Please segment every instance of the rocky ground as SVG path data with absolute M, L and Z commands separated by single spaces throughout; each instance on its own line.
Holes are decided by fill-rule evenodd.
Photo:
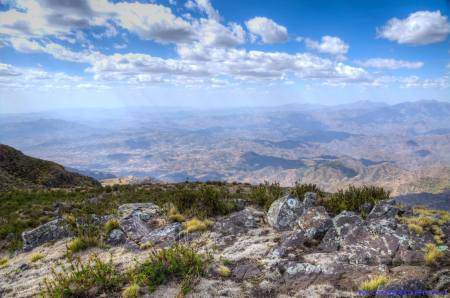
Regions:
M 102 248 L 94 247 L 77 253 L 84 261 L 93 253 L 106 260 L 111 256 L 114 263 L 123 270 L 130 268 L 135 262 L 144 260 L 150 254 L 141 244 L 152 243 L 152 249 L 166 248 L 177 243 L 193 246 L 198 253 L 211 256 L 207 271 L 193 286 L 187 297 L 357 297 L 364 281 L 381 275 L 386 277 L 387 282 L 378 287 L 378 296 L 384 291 L 412 290 L 450 291 L 450 254 L 448 248 L 450 241 L 450 225 L 448 214 L 428 212 L 385 202 L 375 206 L 365 206 L 367 216 L 363 218 L 358 214 L 346 211 L 332 217 L 317 203 L 315 194 L 307 193 L 303 201 L 287 196 L 275 201 L 267 213 L 249 206 L 227 216 L 214 218 L 214 224 L 206 231 L 186 233 L 181 223 L 171 222 L 159 207 L 151 203 L 124 204 L 115 215 L 100 217 L 93 216 L 93 221 L 100 225 L 112 218 L 118 218 L 119 226 L 110 232 L 107 241 L 108 245 Z M 71 238 L 70 223 L 65 219 L 60 218 L 23 234 L 24 250 L 9 259 L 8 265 L 0 269 L 0 297 L 33 297 L 38 295 L 43 279 L 49 276 L 52 269 L 61 270 L 62 264 L 67 264 L 66 245 Z M 145 297 L 177 297 L 180 292 L 179 282 L 175 280 L 159 287 L 152 293 L 140 293 Z M 439 231 L 425 225 L 420 233 L 411 229 L 408 218 L 429 217 L 435 225 L 439 225 Z M 424 259 L 427 243 L 434 243 L 442 253 L 439 257 L 426 264 Z M 30 257 L 39 252 L 44 258 L 32 263 Z M 229 274 L 220 270 L 225 266 L 230 270 Z M 399 295 L 387 297 L 408 297 Z

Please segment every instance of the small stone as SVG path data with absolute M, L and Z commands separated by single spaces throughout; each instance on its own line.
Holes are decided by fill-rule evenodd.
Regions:
M 126 236 L 125 234 L 122 230 L 118 229 L 113 229 L 109 234 L 108 236 L 107 243 L 113 245 L 118 245 L 124 243 L 126 240 Z

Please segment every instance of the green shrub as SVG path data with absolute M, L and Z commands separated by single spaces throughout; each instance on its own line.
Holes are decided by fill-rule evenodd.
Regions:
M 106 235 L 108 235 L 112 230 L 117 229 L 120 227 L 117 219 L 112 219 L 108 221 L 104 224 L 104 230 Z
M 444 256 L 444 254 L 435 244 L 431 243 L 427 243 L 425 249 L 425 253 L 424 258 L 425 262 L 427 265 L 431 265 L 435 264 L 438 260 L 439 259 Z
M 319 198 L 325 196 L 325 192 L 319 188 L 316 184 L 309 184 L 296 182 L 294 186 L 295 187 L 292 187 L 290 191 L 291 195 L 297 198 L 302 201 L 303 201 L 305 193 L 309 192 L 313 192 L 316 193 Z
M 370 186 L 364 186 L 358 187 L 354 186 L 350 186 L 347 190 L 340 190 L 321 200 L 321 204 L 327 209 L 327 211 L 333 214 L 337 214 L 343 211 L 361 212 L 361 208 L 363 204 L 368 203 L 375 204 L 380 201 L 389 199 L 389 192 L 384 190 L 382 187 Z
M 386 275 L 385 274 L 381 274 L 371 279 L 367 280 L 362 283 L 360 287 L 362 291 L 365 291 L 374 292 L 381 286 L 387 283 L 388 279 Z
M 124 275 L 119 272 L 112 262 L 112 258 L 107 262 L 103 261 L 95 255 L 90 257 L 84 265 L 79 258 L 72 259 L 69 268 L 63 267 L 62 271 L 58 272 L 53 268 L 50 278 L 45 278 L 43 284 L 41 295 L 44 297 L 56 298 L 67 297 L 97 297 L 103 294 L 117 292 L 121 289 L 126 280 Z
M 164 249 L 157 252 L 153 251 L 147 260 L 137 268 L 135 275 L 138 283 L 148 286 L 150 291 L 154 291 L 156 287 L 173 279 L 180 279 L 183 295 L 190 291 L 191 287 L 198 277 L 204 274 L 206 265 L 206 260 L 203 256 L 196 253 L 191 247 L 177 245 L 168 249 Z
M 250 198 L 253 202 L 262 207 L 266 210 L 268 210 L 273 202 L 282 196 L 283 196 L 284 192 L 282 188 L 279 183 L 270 183 L 266 180 L 264 183 L 254 187 L 251 191 Z
M 174 192 L 170 200 L 177 210 L 184 214 L 195 216 L 202 218 L 227 214 L 236 209 L 235 202 L 230 197 L 228 192 L 215 186 L 207 185 L 203 185 L 198 188 L 189 188 L 184 185 L 180 185 Z
M 134 283 L 124 289 L 122 293 L 122 298 L 137 298 L 139 293 L 140 288 L 138 284 Z

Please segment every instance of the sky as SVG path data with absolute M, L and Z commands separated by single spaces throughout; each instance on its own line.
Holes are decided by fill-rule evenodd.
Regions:
M 427 99 L 450 101 L 450 42 L 449 1 L 380 0 L 376 1 L 344 0 L 311 1 L 289 0 L 278 1 L 180 0 L 148 1 L 70 0 L 0 0 L 0 112 L 25 112 L 64 108 L 141 106 L 142 105 L 204 107 L 264 106 L 294 103 L 305 103 L 331 105 L 363 100 L 380 101 L 391 103 Z

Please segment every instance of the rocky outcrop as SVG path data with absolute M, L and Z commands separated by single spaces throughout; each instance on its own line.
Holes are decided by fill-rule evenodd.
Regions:
M 32 230 L 23 232 L 22 234 L 23 246 L 24 251 L 28 251 L 38 246 L 48 242 L 58 240 L 66 237 L 73 236 L 69 225 L 65 219 L 61 218 L 57 218 Z
M 272 204 L 268 211 L 267 216 L 268 223 L 274 228 L 280 230 L 285 230 L 290 229 L 295 227 L 297 219 L 303 212 L 304 208 L 301 202 L 297 198 L 287 195 L 272 203 Z
M 298 225 L 298 228 L 304 232 L 306 238 L 311 240 L 320 238 L 325 235 L 325 234 L 332 225 L 334 223 L 323 206 L 318 206 L 316 207 L 312 207 L 305 210 L 303 214 L 299 217 L 297 221 Z

